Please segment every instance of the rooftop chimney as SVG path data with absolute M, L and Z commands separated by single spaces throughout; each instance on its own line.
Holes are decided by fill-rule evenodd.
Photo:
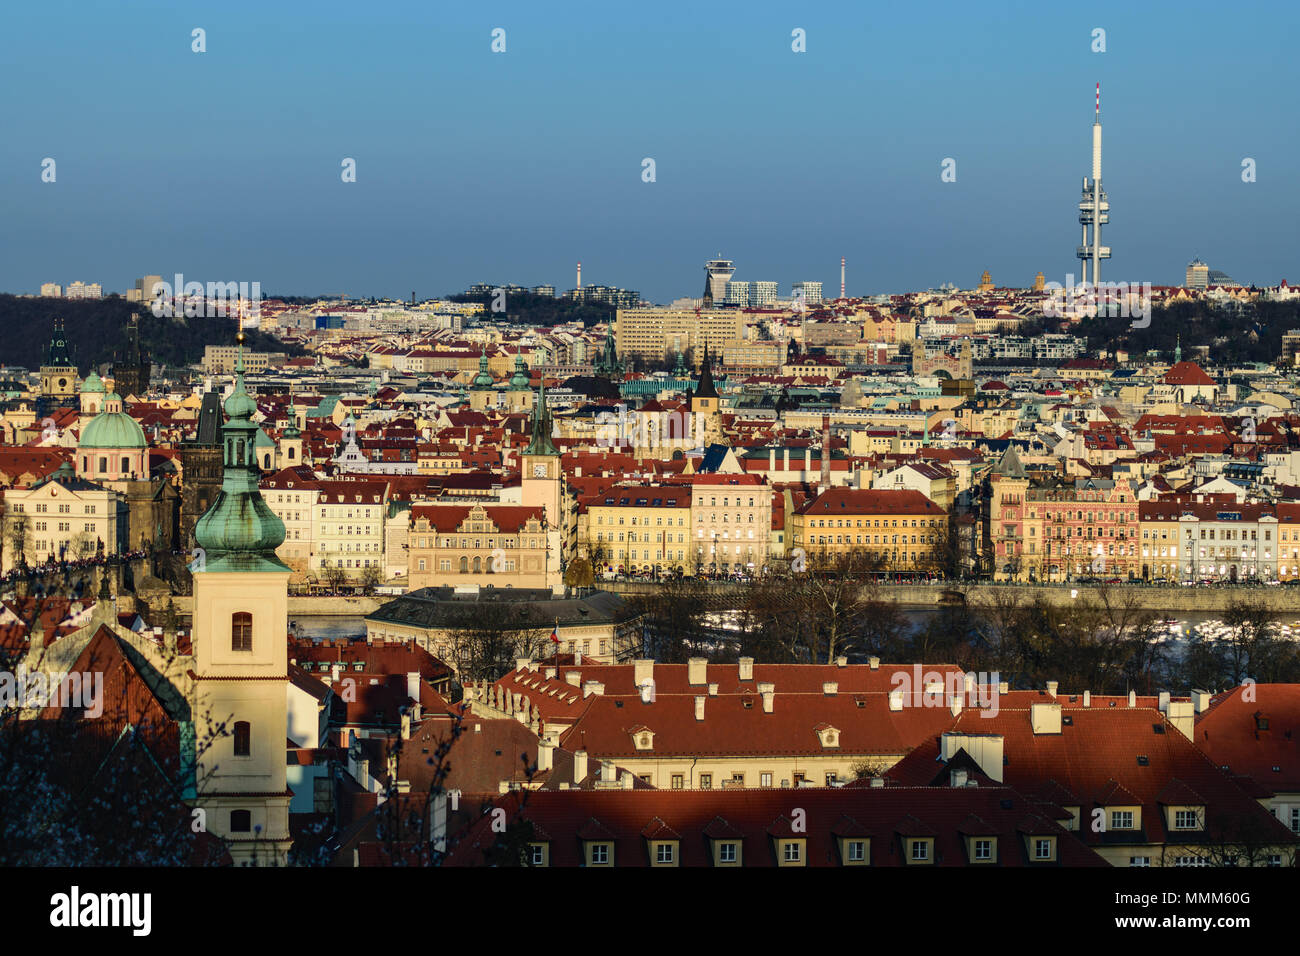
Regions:
M 878 670 L 880 665 L 880 658 L 873 656 L 868 658 L 868 663 L 871 670 Z
M 603 683 L 593 680 L 587 680 L 583 685 L 583 698 L 593 695 L 602 696 L 605 688 Z
M 754 659 L 751 657 L 741 657 L 738 662 L 739 674 L 739 680 L 744 681 L 748 681 L 753 679 L 753 669 Z
M 838 682 L 823 682 L 823 692 L 825 696 L 836 696 L 838 689 Z
M 585 749 L 576 751 L 573 756 L 573 763 L 574 781 L 575 787 L 581 784 L 588 774 L 588 766 L 587 768 L 588 755 Z
M 634 683 L 640 687 L 646 680 L 653 680 L 653 674 L 655 662 L 653 659 L 636 659 L 633 661 L 634 673 Z
M 600 778 L 602 783 L 611 784 L 617 782 L 617 768 L 612 760 L 602 760 L 600 766 Z
M 1130 690 L 1128 697 L 1128 705 L 1131 709 L 1136 707 L 1136 691 Z
M 1194 738 L 1194 706 L 1192 701 L 1172 701 L 1168 703 L 1167 721 L 1190 740 Z
M 1199 714 L 1205 712 L 1209 706 L 1211 696 L 1208 691 L 1194 689 L 1191 693 L 1192 701 L 1195 713 Z
M 1170 691 L 1161 691 L 1158 695 L 1158 708 L 1161 713 L 1168 714 L 1171 697 Z
M 955 717 L 961 713 L 963 705 L 961 694 L 951 694 L 949 700 L 949 705 L 950 713 Z
M 843 668 L 847 666 L 848 660 L 847 656 L 837 656 L 834 661 L 836 668 Z
M 1090 690 L 1084 690 L 1082 698 L 1082 706 L 1085 708 L 1089 708 L 1091 705 L 1091 697 Z
M 708 696 L 718 696 L 718 691 L 719 685 L 716 683 L 710 683 L 708 686 Z
M 1061 716 L 1061 704 L 1057 702 L 1033 702 L 1031 706 L 1031 725 L 1034 735 L 1047 734 L 1061 734 L 1062 723 Z
M 903 690 L 900 688 L 894 688 L 889 693 L 889 709 L 896 712 L 903 710 Z
M 698 686 L 706 683 L 707 659 L 700 657 L 693 657 L 688 660 L 688 684 L 692 686 Z
M 538 749 L 537 768 L 538 772 L 550 771 L 553 767 L 553 760 L 555 745 L 550 741 L 544 738 L 539 740 L 538 745 Z
M 1046 690 L 1048 695 L 1054 699 L 1057 697 L 1057 693 L 1059 686 L 1059 681 L 1046 681 Z
M 564 678 L 566 683 L 576 687 L 581 686 L 581 675 L 579 670 L 570 670 L 565 672 Z
M 694 698 L 695 702 L 695 719 L 698 721 L 704 721 L 706 697 L 704 696 L 697 696 Z

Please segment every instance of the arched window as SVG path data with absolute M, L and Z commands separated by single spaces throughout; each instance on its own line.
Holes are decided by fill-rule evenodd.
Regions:
M 130 461 L 129 457 L 125 456 L 121 456 L 121 468 L 120 470 L 122 474 L 128 474 L 131 472 Z
M 290 461 L 295 460 L 295 450 L 293 446 L 289 446 L 287 450 L 287 456 Z
M 242 465 L 246 464 L 245 449 L 245 442 L 239 439 L 236 443 L 236 452 L 237 456 L 235 464 Z
M 83 473 L 90 473 L 89 460 L 88 456 L 83 456 Z
M 481 573 L 481 557 L 475 556 L 473 560 L 473 570 L 475 574 Z
M 239 810 L 232 810 L 230 817 L 230 828 L 231 832 L 240 833 L 246 833 L 251 831 L 251 811 L 244 809 Z
M 107 461 L 107 457 L 101 456 L 98 461 L 98 471 L 101 473 L 107 473 L 108 469 Z
M 231 645 L 232 651 L 243 652 L 252 652 L 252 617 L 250 612 L 237 612 L 232 615 L 232 634 Z
M 268 452 L 264 457 L 264 467 L 267 471 L 271 469 L 271 456 Z
M 466 556 L 462 556 L 459 561 L 459 572 L 463 574 L 468 572 L 468 559 Z
M 246 721 L 239 721 L 234 724 L 233 733 L 234 756 L 251 756 L 251 724 Z

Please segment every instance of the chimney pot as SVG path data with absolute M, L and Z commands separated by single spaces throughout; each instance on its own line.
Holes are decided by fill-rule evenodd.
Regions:
M 1046 690 L 1048 695 L 1054 699 L 1057 697 L 1057 693 L 1059 686 L 1059 681 L 1046 681 Z
M 704 721 L 705 711 L 706 696 L 695 696 L 695 719 L 698 721 Z
M 1131 709 L 1136 707 L 1136 692 L 1130 689 L 1128 701 L 1128 705 Z
M 588 754 L 585 749 L 574 752 L 573 759 L 574 785 L 579 787 L 588 774 Z
M 880 657 L 873 656 L 868 658 L 868 663 L 871 670 L 878 670 L 880 665 Z

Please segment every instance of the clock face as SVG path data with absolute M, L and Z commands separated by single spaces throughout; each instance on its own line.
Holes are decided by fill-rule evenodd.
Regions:
M 533 475 L 537 478 L 543 478 L 547 477 L 547 469 L 545 463 L 536 463 L 533 467 Z

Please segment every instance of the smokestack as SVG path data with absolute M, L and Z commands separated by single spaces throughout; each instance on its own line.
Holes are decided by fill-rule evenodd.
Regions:
M 843 299 L 846 297 L 845 287 L 845 257 L 841 257 L 841 281 L 840 298 Z
M 830 430 L 829 415 L 823 415 L 822 445 L 820 455 L 820 491 L 827 491 L 830 486 Z
M 581 269 L 582 269 L 581 262 L 577 262 L 577 289 L 581 290 L 582 286 Z

